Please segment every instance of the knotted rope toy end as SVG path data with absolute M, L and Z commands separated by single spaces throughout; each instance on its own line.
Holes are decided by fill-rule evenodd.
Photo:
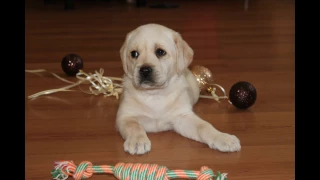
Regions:
M 56 161 L 54 164 L 54 168 L 51 173 L 52 179 L 59 180 L 65 180 L 69 178 L 67 177 L 72 177 L 76 180 L 80 180 L 90 178 L 94 174 L 112 174 L 119 180 L 135 179 L 136 180 L 168 180 L 177 178 L 186 179 L 209 180 L 227 180 L 227 174 L 218 172 L 216 176 L 211 169 L 206 166 L 201 167 L 200 171 L 188 170 L 170 170 L 166 167 L 155 164 L 128 163 L 119 163 L 114 166 L 106 165 L 93 165 L 90 161 L 85 161 L 81 162 L 77 167 L 73 161 Z

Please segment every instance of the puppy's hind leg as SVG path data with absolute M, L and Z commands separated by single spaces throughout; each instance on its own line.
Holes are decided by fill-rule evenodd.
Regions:
M 220 151 L 223 152 L 233 152 L 240 151 L 241 147 L 239 139 L 236 136 L 225 133 L 223 133 L 214 128 L 211 124 L 206 121 L 202 120 L 202 119 L 192 112 L 189 113 L 182 116 L 178 116 L 176 120 L 175 118 L 174 125 L 174 130 L 181 135 L 190 139 L 192 139 L 199 142 L 207 144 L 211 149 L 215 149 Z
M 124 144 L 124 150 L 129 153 L 133 155 L 133 154 L 137 154 L 139 155 L 144 154 L 150 151 L 151 149 L 151 142 L 147 136 L 146 132 L 142 126 L 139 123 L 136 118 L 132 118 L 129 117 L 125 118 L 117 119 L 117 127 L 121 135 L 125 141 Z

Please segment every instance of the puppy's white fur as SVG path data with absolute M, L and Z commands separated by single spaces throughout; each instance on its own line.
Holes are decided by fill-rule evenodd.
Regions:
M 158 132 L 162 131 L 173 130 L 185 137 L 207 144 L 210 148 L 225 152 L 233 152 L 241 150 L 240 141 L 236 136 L 221 132 L 216 129 L 209 123 L 197 116 L 193 111 L 193 105 L 198 101 L 199 95 L 199 90 L 197 82 L 194 76 L 188 68 L 193 59 L 194 52 L 182 38 L 179 33 L 162 25 L 154 24 L 147 24 L 139 27 L 127 34 L 125 41 L 120 50 L 120 54 L 125 74 L 123 84 L 123 91 L 116 121 L 117 128 L 124 139 L 124 150 L 131 154 L 143 154 L 151 150 L 151 143 L 147 135 L 148 132 Z M 153 69 L 153 83 L 142 83 L 139 79 L 139 68 L 144 65 L 150 65 Z M 157 56 L 155 52 L 159 48 L 163 49 L 167 53 L 163 56 Z M 132 50 L 138 52 L 138 57 L 134 59 L 131 55 Z

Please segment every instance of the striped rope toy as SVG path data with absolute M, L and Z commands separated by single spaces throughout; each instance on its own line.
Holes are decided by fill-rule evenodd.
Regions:
M 156 164 L 126 163 L 119 163 L 114 166 L 108 165 L 94 165 L 90 162 L 86 161 L 81 162 L 77 167 L 73 161 L 56 161 L 54 164 L 54 168 L 51 173 L 53 179 L 58 180 L 66 180 L 70 176 L 76 180 L 80 180 L 90 178 L 94 173 L 99 174 L 113 174 L 117 179 L 122 180 L 161 180 L 178 179 L 176 178 L 183 179 L 212 180 L 227 180 L 226 174 L 224 173 L 217 172 L 217 175 L 214 175 L 213 171 L 206 166 L 201 167 L 200 171 L 188 170 L 169 170 L 164 166 L 160 166 Z

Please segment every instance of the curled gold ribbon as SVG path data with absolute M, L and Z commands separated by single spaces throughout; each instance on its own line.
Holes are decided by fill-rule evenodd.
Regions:
M 82 69 L 76 74 L 77 82 L 73 82 L 65 79 L 61 77 L 54 73 L 49 72 L 58 79 L 65 82 L 71 84 L 61 88 L 45 90 L 32 95 L 28 96 L 28 99 L 36 98 L 37 97 L 63 91 L 74 91 L 69 89 L 79 85 L 80 90 L 85 93 L 90 94 L 98 95 L 103 94 L 105 97 L 110 96 L 115 96 L 117 100 L 122 92 L 123 86 L 119 83 L 115 83 L 115 81 L 122 81 L 122 78 L 114 77 L 109 77 L 103 76 L 104 72 L 104 68 L 100 68 L 98 72 L 96 70 L 94 74 L 90 73 L 85 73 Z M 220 99 L 228 99 L 229 103 L 232 104 L 229 100 L 223 87 L 217 84 L 210 84 L 210 86 L 207 91 L 210 92 L 211 96 L 204 95 L 200 95 L 200 99 L 201 98 L 213 99 L 220 103 Z M 35 73 L 48 72 L 46 69 L 37 69 L 35 70 L 25 70 L 25 72 L 31 73 Z M 85 91 L 81 89 L 80 84 L 92 84 L 89 87 L 89 91 Z M 224 96 L 218 96 L 216 93 L 216 87 L 217 87 L 223 92 Z
M 51 89 L 39 92 L 32 95 L 28 96 L 28 99 L 30 99 L 38 97 L 42 95 L 52 94 L 53 93 L 63 91 L 73 91 L 69 89 L 78 85 L 82 92 L 84 92 L 90 94 L 98 95 L 100 94 L 104 94 L 105 98 L 107 96 L 115 96 L 118 100 L 119 96 L 119 95 L 122 91 L 122 84 L 116 83 L 113 81 L 122 81 L 122 78 L 113 77 L 109 77 L 103 76 L 104 70 L 105 69 L 101 68 L 100 67 L 99 72 L 97 71 L 96 70 L 94 74 L 90 73 L 85 73 L 84 71 L 80 70 L 76 75 L 76 76 L 78 80 L 77 82 L 72 82 L 65 79 L 61 77 L 54 73 L 50 73 L 56 77 L 60 80 L 65 82 L 70 83 L 70 85 L 60 88 L 55 89 Z M 38 69 L 36 70 L 26 70 L 24 71 L 30 73 L 34 73 L 49 72 L 44 69 Z M 89 91 L 84 91 L 80 88 L 79 84 L 91 84 L 91 86 L 89 86 Z
M 210 85 L 208 89 L 207 90 L 209 93 L 210 91 L 211 96 L 204 95 L 200 95 L 200 98 L 214 99 L 215 100 L 219 103 L 220 103 L 220 99 L 227 99 L 230 104 L 232 104 L 227 95 L 226 92 L 222 86 L 218 84 L 208 84 Z M 223 93 L 225 95 L 221 96 L 218 96 L 216 93 L 216 89 L 215 87 L 218 87 Z M 214 87 L 212 86 L 216 86 Z

